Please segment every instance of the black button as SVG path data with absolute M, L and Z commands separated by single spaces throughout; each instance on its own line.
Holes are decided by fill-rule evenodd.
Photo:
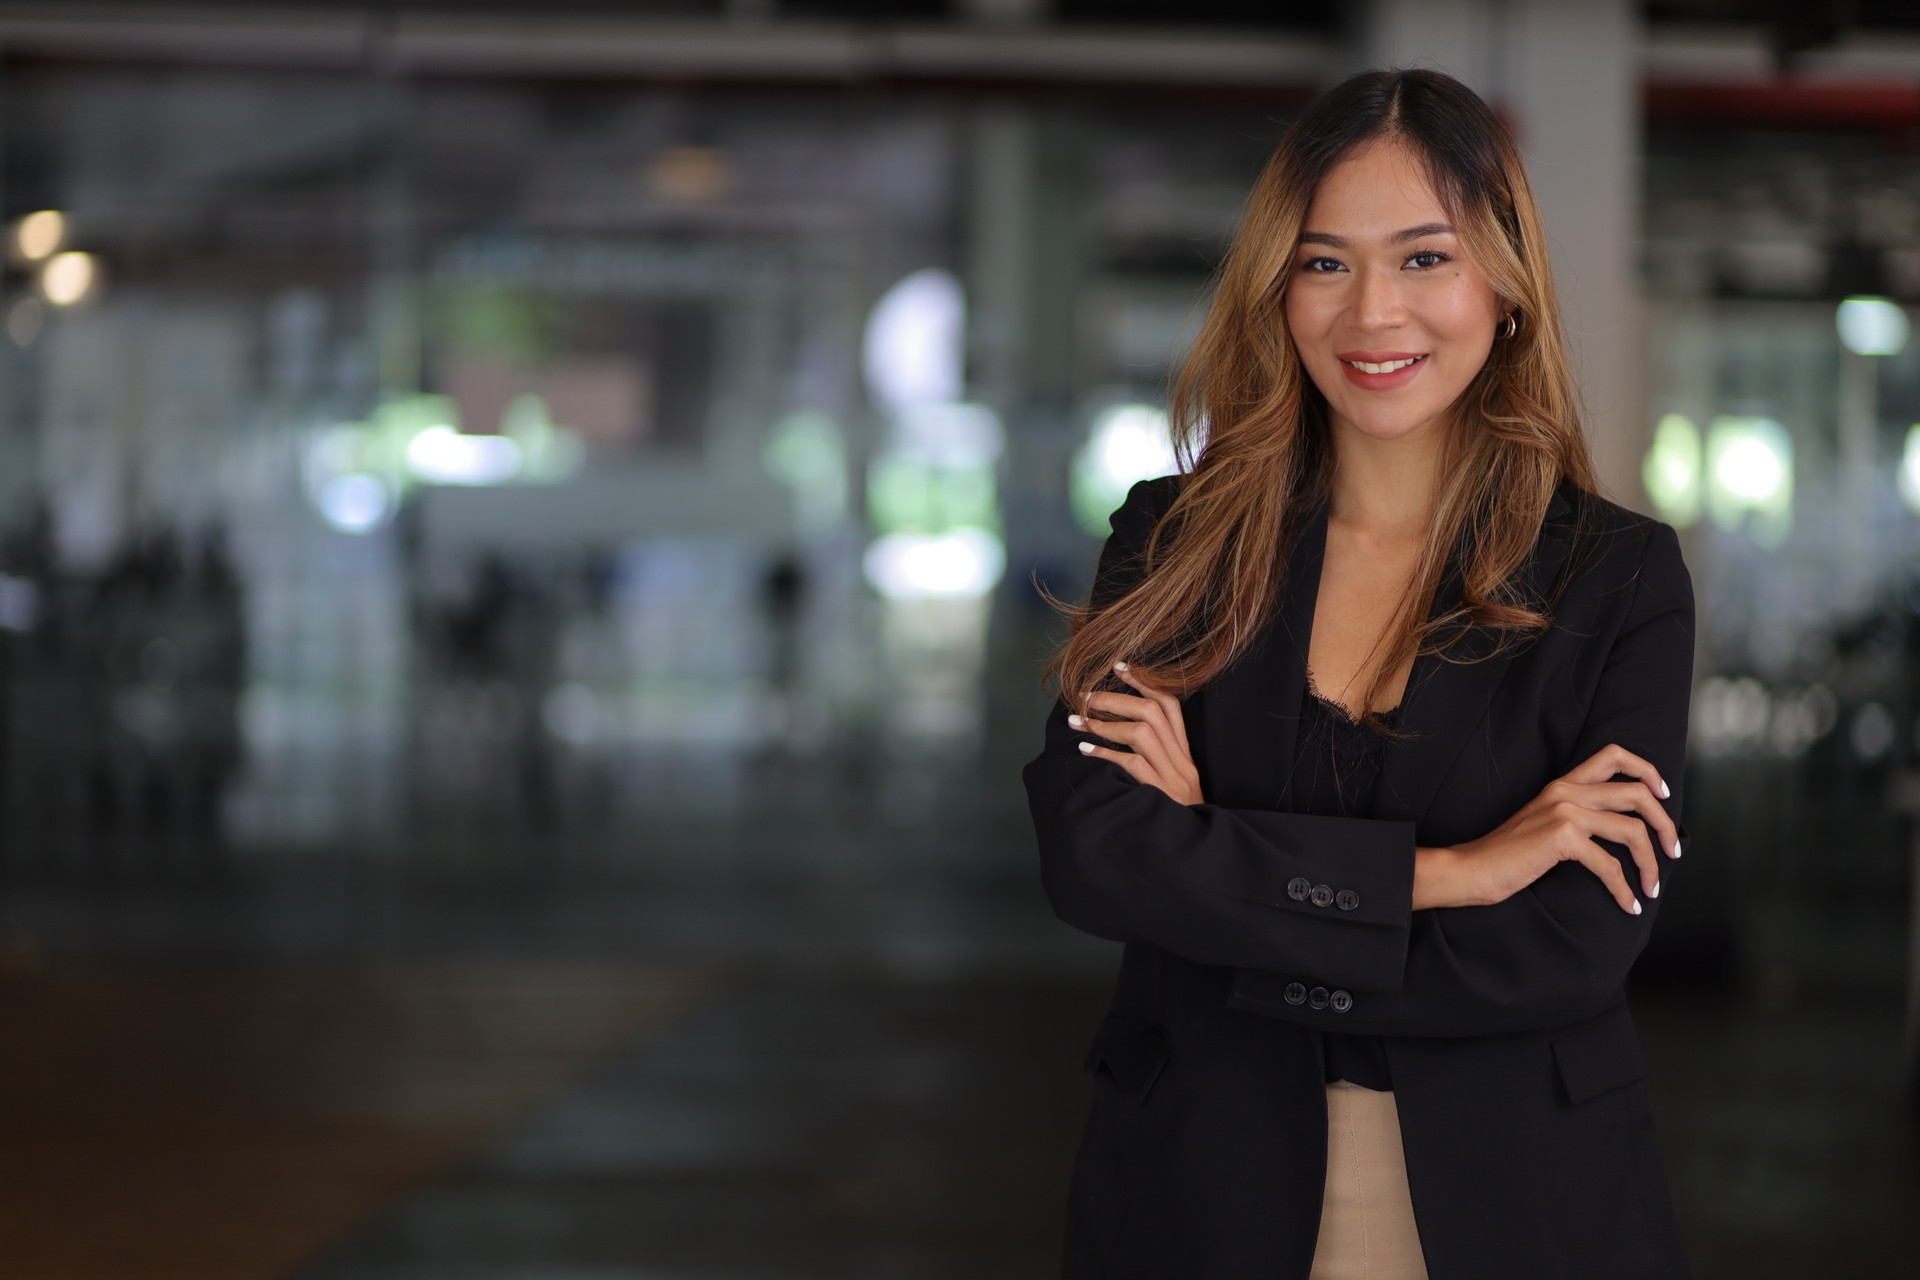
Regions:
M 1312 1008 L 1318 1010 L 1326 1007 L 1329 1002 L 1329 992 L 1325 987 L 1315 986 L 1308 995 L 1308 1002 Z
M 1335 896 L 1336 905 L 1343 910 L 1354 910 L 1359 904 L 1359 895 L 1351 889 L 1341 889 Z
M 1287 1003 L 1294 1005 L 1299 1005 L 1307 1000 L 1307 990 L 1303 983 L 1293 982 L 1286 987 L 1283 994 Z
M 1333 901 L 1334 897 L 1333 889 L 1324 884 L 1312 886 L 1311 899 L 1314 905 L 1318 907 L 1324 907 Z
M 1310 890 L 1310 882 L 1303 877 L 1296 877 L 1289 881 L 1286 887 L 1289 897 L 1297 901 L 1304 900 L 1308 897 Z
M 1349 1011 L 1353 1003 L 1350 993 L 1343 989 L 1336 989 L 1331 993 L 1330 1002 L 1335 1012 L 1342 1013 Z

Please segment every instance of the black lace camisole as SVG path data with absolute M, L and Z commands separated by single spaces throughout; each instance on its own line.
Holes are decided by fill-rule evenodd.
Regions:
M 1296 741 L 1291 789 L 1296 812 L 1333 816 L 1372 817 L 1374 798 L 1387 742 L 1371 725 L 1351 720 L 1343 707 L 1324 696 L 1317 688 L 1308 669 Z M 1326 1081 L 1343 1079 L 1370 1089 L 1386 1091 L 1392 1087 L 1383 1045 L 1377 1036 L 1325 1032 Z M 1398 725 L 1400 708 L 1398 704 L 1383 716 L 1391 724 Z

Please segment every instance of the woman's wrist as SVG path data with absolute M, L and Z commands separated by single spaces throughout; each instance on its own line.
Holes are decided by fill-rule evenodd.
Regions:
M 1419 910 L 1432 908 L 1476 905 L 1481 901 L 1475 885 L 1471 860 L 1457 847 L 1439 847 L 1417 846 L 1416 851 L 1412 909 Z

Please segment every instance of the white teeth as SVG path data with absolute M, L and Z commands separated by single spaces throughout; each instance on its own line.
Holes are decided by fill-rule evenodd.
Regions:
M 1421 357 L 1415 357 L 1406 359 L 1379 363 L 1373 363 L 1361 361 L 1353 361 L 1347 362 L 1362 371 L 1371 374 L 1379 374 L 1391 372 L 1411 365 L 1417 362 Z

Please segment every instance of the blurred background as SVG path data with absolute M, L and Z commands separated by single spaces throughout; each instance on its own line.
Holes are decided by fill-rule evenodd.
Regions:
M 1040 746 L 1042 662 L 1062 631 L 1033 586 L 1081 597 L 1111 511 L 1134 479 L 1167 472 L 1164 395 L 1250 184 L 1291 117 L 1316 91 L 1365 66 L 1424 63 L 1468 79 L 1516 125 L 1546 216 L 1608 494 L 1680 528 L 1700 611 L 1686 810 L 1693 843 L 1633 988 L 1672 1185 L 1700 1276 L 1912 1275 L 1920 1247 L 1913 812 L 1920 803 L 1920 342 L 1920 10 L 1895 0 L 1185 0 L 606 0 L 128 4 L 0 5 L 0 1134 L 0 1273 L 38 1277 L 352 1280 L 1050 1276 L 1087 1086 L 1080 1063 L 1118 952 L 1053 920 L 1040 889 L 1018 768 Z

